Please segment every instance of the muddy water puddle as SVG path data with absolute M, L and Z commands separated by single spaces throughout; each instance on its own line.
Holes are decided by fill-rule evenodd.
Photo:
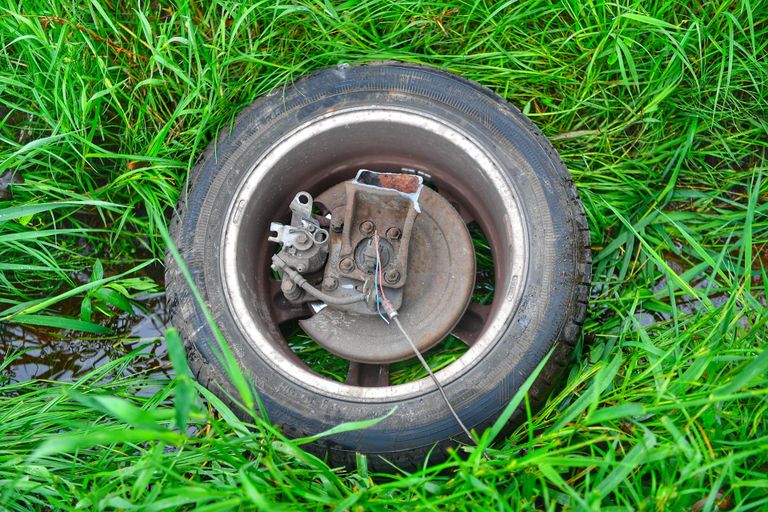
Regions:
M 129 359 L 126 366 L 120 372 L 125 376 L 142 374 L 152 378 L 166 379 L 173 376 L 164 341 L 165 330 L 171 326 L 163 293 L 156 293 L 138 301 L 133 315 L 122 314 L 102 322 L 115 332 L 109 336 L 99 336 L 47 328 L 0 323 L 0 386 L 32 380 L 45 381 L 74 382 L 105 364 L 136 351 L 137 355 Z M 645 327 L 673 319 L 667 305 L 662 312 L 642 308 L 635 313 L 638 323 Z M 692 283 L 694 289 L 705 292 L 714 307 L 722 306 L 730 297 L 721 290 L 711 290 L 707 279 L 700 279 Z M 675 306 L 682 315 L 695 314 L 702 306 L 692 297 L 684 296 L 677 299 Z M 667 287 L 667 280 L 663 277 L 649 287 L 662 303 L 666 303 L 663 292 Z M 76 317 L 80 303 L 76 300 L 69 304 L 62 304 L 62 314 Z M 679 275 L 688 268 L 676 258 L 666 257 L 668 264 Z M 757 295 L 757 301 L 768 307 L 764 292 Z M 152 278 L 162 284 L 162 275 L 158 270 Z M 739 320 L 745 329 L 750 321 L 745 317 Z
M 0 324 L 0 353 L 7 364 L 0 372 L 0 385 L 35 380 L 73 382 L 109 362 L 136 351 L 137 355 L 131 358 L 122 373 L 126 375 L 144 374 L 156 378 L 167 378 L 173 375 L 167 355 L 163 336 L 170 323 L 166 309 L 164 294 L 156 294 L 139 302 L 132 315 L 124 314 L 110 319 L 107 324 L 115 334 L 110 336 L 102 336 L 9 324 Z M 20 353 L 9 362 L 9 358 Z

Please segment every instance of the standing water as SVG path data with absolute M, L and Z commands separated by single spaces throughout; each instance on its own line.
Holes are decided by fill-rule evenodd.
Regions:
M 170 324 L 165 305 L 165 294 L 156 294 L 139 302 L 140 307 L 134 307 L 134 315 L 123 314 L 111 318 L 106 324 L 115 334 L 108 336 L 92 335 L 42 327 L 25 326 L 0 323 L 0 353 L 4 361 L 20 353 L 0 371 L 0 385 L 31 380 L 40 380 L 72 382 L 110 361 L 138 350 L 140 355 L 132 358 L 124 373 L 137 374 L 141 373 L 155 377 L 168 377 L 173 374 L 168 360 L 163 335 Z

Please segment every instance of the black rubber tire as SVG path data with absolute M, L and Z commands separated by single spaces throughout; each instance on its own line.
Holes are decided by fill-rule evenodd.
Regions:
M 223 297 L 219 260 L 224 217 L 220 209 L 232 198 L 246 169 L 260 157 L 270 141 L 306 120 L 345 105 L 354 93 L 356 103 L 367 97 L 394 103 L 419 99 L 420 105 L 433 104 L 436 115 L 448 111 L 462 117 L 474 134 L 496 148 L 500 162 L 513 162 L 516 173 L 507 172 L 516 186 L 525 191 L 521 207 L 524 220 L 529 226 L 530 259 L 523 300 L 513 316 L 506 319 L 506 329 L 484 357 L 444 388 L 468 427 L 482 429 L 496 418 L 544 356 L 557 344 L 554 354 L 529 392 L 533 407 L 541 404 L 560 376 L 577 341 L 585 315 L 591 277 L 590 239 L 586 219 L 570 174 L 542 133 L 519 111 L 493 92 L 458 76 L 434 68 L 394 62 L 379 62 L 357 66 L 322 69 L 256 101 L 252 106 L 241 112 L 232 126 L 222 131 L 190 173 L 189 181 L 171 223 L 171 234 L 199 289 L 243 368 L 252 375 L 270 420 L 291 437 L 317 434 L 342 422 L 382 416 L 392 408 L 393 403 L 368 403 L 352 398 L 341 400 L 322 396 L 285 378 L 244 340 Z M 313 451 L 327 455 L 331 465 L 354 465 L 356 451 L 367 453 L 373 469 L 389 469 L 382 457 L 405 469 L 419 465 L 431 450 L 430 461 L 442 460 L 449 446 L 461 440 L 461 432 L 434 388 L 422 395 L 398 402 L 397 412 L 371 429 L 338 435 L 309 446 Z M 166 257 L 167 296 L 172 321 L 185 340 L 191 367 L 199 381 L 221 397 L 233 390 L 212 349 L 214 338 L 173 257 Z M 232 162 L 231 154 L 248 144 L 247 156 Z M 510 426 L 521 422 L 520 410 L 511 419 Z

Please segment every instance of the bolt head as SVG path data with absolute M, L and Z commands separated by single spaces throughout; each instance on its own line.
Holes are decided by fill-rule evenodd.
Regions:
M 350 272 L 354 269 L 355 265 L 353 260 L 350 258 L 343 258 L 339 264 L 339 268 L 344 272 Z
M 394 270 L 390 270 L 385 273 L 384 278 L 388 283 L 393 284 L 397 282 L 400 278 L 400 274 L 398 271 Z
M 286 279 L 282 281 L 281 285 L 281 289 L 285 298 L 291 301 L 299 299 L 303 293 L 300 287 L 294 283 Z
M 402 235 L 401 230 L 398 228 L 394 227 L 387 229 L 386 235 L 389 240 L 399 240 Z
M 366 220 L 360 224 L 360 230 L 362 234 L 367 235 L 371 235 L 374 231 L 375 227 L 374 223 L 368 220 Z
M 324 290 L 328 291 L 332 291 L 335 290 L 338 286 L 338 281 L 336 278 L 332 277 L 326 277 L 323 281 L 322 285 Z

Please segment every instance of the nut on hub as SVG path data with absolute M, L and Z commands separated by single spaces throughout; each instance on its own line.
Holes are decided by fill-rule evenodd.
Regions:
M 386 234 L 387 238 L 394 241 L 395 240 L 399 240 L 402 235 L 401 231 L 399 228 L 393 227 L 387 230 Z
M 345 258 L 341 260 L 339 264 L 339 268 L 344 272 L 348 273 L 354 270 L 355 266 L 354 261 L 350 258 Z
M 374 233 L 375 227 L 374 223 L 369 220 L 365 220 L 367 221 L 362 222 L 360 226 L 360 229 L 361 233 L 367 236 L 368 236 Z
M 392 284 L 397 282 L 400 278 L 400 273 L 396 270 L 391 270 L 389 271 L 388 271 L 384 274 L 384 278 L 386 282 Z

